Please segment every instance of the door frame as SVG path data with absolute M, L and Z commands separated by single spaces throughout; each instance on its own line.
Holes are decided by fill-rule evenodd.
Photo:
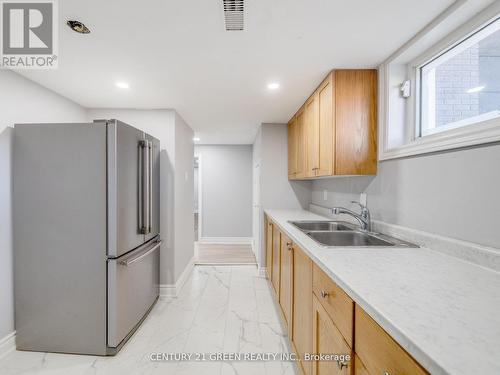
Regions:
M 199 242 L 202 237 L 202 208 L 203 210 L 202 201 L 203 203 L 202 196 L 203 196 L 202 191 L 202 158 L 201 154 L 196 154 L 195 152 L 194 158 L 199 160 L 198 161 L 198 211 L 198 229 L 197 233 L 199 238 L 195 238 L 195 242 Z

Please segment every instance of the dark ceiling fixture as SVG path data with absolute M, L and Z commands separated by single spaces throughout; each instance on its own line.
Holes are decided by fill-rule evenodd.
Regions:
M 74 31 L 81 34 L 88 34 L 90 33 L 90 29 L 81 22 L 80 21 L 72 20 L 68 20 L 67 23 L 68 26 Z

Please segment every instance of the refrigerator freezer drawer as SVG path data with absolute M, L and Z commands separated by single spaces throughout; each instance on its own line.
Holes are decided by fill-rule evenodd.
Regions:
M 108 260 L 108 347 L 117 347 L 121 343 L 140 321 L 157 298 L 159 294 L 159 253 L 161 241 L 153 240 L 138 249 L 121 257 Z

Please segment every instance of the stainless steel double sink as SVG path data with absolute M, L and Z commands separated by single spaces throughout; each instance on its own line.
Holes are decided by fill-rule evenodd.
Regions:
M 419 246 L 391 237 L 377 233 L 362 231 L 353 224 L 340 221 L 288 221 L 293 225 L 304 232 L 311 238 L 324 247 L 414 247 Z

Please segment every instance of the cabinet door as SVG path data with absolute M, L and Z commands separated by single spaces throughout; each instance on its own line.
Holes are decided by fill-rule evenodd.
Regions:
M 318 120 L 319 124 L 319 142 L 318 163 L 316 172 L 316 176 L 328 176 L 333 174 L 333 156 L 334 158 L 333 141 L 334 128 L 333 119 L 333 92 L 333 74 L 329 74 L 327 78 L 320 86 L 318 90 L 318 106 L 319 116 Z
M 377 70 L 340 70 L 335 72 L 334 82 L 335 86 L 335 175 L 364 175 L 376 174 L 377 168 L 377 133 L 376 128 L 377 124 Z
M 296 124 L 296 118 L 294 117 L 288 124 L 288 175 L 289 179 L 294 179 L 297 173 L 297 147 Z
M 266 243 L 266 267 L 267 277 L 270 281 L 271 280 L 272 270 L 272 257 L 273 235 L 273 223 L 266 217 L 265 223 Z
M 352 349 L 349 347 L 323 307 L 319 302 L 315 296 L 313 296 L 313 353 L 318 354 L 328 354 L 349 355 L 351 360 L 337 361 L 313 361 L 313 375 L 337 375 L 335 374 L 349 375 L 353 373 L 352 359 L 353 355 Z
M 306 158 L 306 148 L 305 125 L 305 112 L 303 107 L 297 112 L 296 119 L 295 130 L 296 146 L 296 178 L 301 178 L 305 176 Z
M 313 352 L 312 343 L 312 261 L 298 246 L 294 244 L 293 249 L 293 271 L 294 275 L 293 280 L 293 340 L 298 355 L 302 358 L 304 354 Z M 305 375 L 310 375 L 312 370 L 311 361 L 301 361 L 300 364 Z
M 293 297 L 292 293 L 293 281 L 293 244 L 290 238 L 282 233 L 281 243 L 280 280 L 281 278 L 280 287 L 279 300 L 287 325 L 289 331 L 289 335 L 291 338 L 292 326 L 292 303 Z
M 415 360 L 360 307 L 356 304 L 355 311 L 355 339 L 356 353 L 369 373 L 374 374 L 401 374 L 424 375 L 428 374 Z
M 319 166 L 319 127 L 318 94 L 317 92 L 308 99 L 305 105 L 305 116 L 306 148 L 307 157 L 306 158 L 306 177 L 315 177 Z
M 279 296 L 280 288 L 280 264 L 281 242 L 281 234 L 277 226 L 273 224 L 272 233 L 273 231 L 272 238 L 273 243 L 272 248 L 272 265 L 271 278 L 272 284 L 277 296 Z

